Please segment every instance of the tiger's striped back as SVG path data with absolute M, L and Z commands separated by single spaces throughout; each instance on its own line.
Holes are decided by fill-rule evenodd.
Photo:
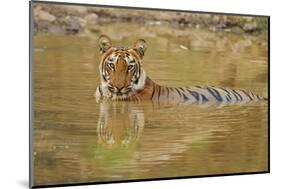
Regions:
M 264 100 L 268 100 L 263 97 L 252 93 L 251 91 L 247 91 L 240 89 L 223 88 L 207 86 L 203 86 L 181 87 L 165 87 L 159 86 L 155 88 L 155 89 L 151 97 L 152 100 L 161 101 L 175 101 L 188 103 L 207 104 L 235 104 L 240 103 L 240 104 L 257 101 Z

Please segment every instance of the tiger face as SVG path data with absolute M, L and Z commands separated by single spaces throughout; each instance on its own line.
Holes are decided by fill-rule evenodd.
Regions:
M 99 39 L 99 43 L 100 51 L 102 55 L 99 69 L 100 71 L 101 84 L 98 89 L 101 94 L 97 94 L 111 99 L 115 99 L 120 100 L 128 98 L 132 95 L 138 90 L 142 89 L 144 85 L 145 81 L 145 73 L 143 69 L 141 64 L 144 53 L 146 49 L 146 42 L 142 39 L 137 40 L 134 46 L 130 48 L 126 47 L 114 47 L 111 45 L 111 41 L 109 37 L 102 34 Z

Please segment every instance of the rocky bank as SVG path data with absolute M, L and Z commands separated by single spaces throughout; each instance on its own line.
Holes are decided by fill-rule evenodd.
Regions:
M 157 11 L 150 10 L 132 9 L 86 6 L 79 6 L 55 4 L 36 4 L 33 9 L 35 33 L 41 32 L 42 33 L 52 33 L 75 34 L 87 31 L 95 31 L 97 24 L 116 22 L 129 22 L 149 24 L 163 24 L 170 25 L 177 28 L 204 28 L 213 31 L 224 31 L 238 33 L 258 33 L 267 32 L 268 24 L 266 17 L 260 17 L 238 16 L 218 14 L 203 14 L 187 12 Z

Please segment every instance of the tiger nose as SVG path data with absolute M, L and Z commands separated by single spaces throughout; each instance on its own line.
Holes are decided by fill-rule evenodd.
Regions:
M 119 94 L 124 87 L 122 86 L 123 87 L 118 87 L 116 86 L 117 91 Z

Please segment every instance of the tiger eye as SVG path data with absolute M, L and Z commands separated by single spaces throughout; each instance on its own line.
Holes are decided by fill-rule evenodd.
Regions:
M 113 69 L 115 68 L 113 67 L 115 67 L 113 63 L 108 63 L 109 67 Z
M 132 70 L 134 66 L 135 65 L 128 65 L 128 70 Z

